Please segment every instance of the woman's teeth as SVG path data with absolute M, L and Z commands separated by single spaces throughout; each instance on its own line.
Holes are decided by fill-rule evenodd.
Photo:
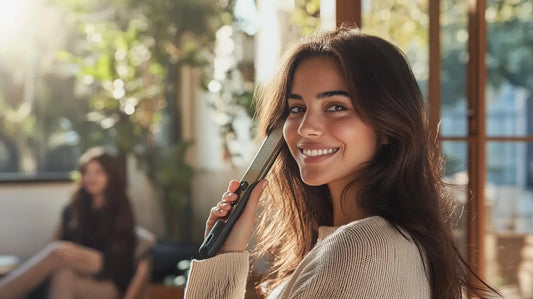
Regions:
M 339 149 L 337 148 L 332 148 L 330 149 L 312 149 L 314 150 L 307 149 L 303 149 L 302 151 L 304 155 L 313 157 L 314 156 L 319 156 L 324 155 L 331 154 L 337 151 Z

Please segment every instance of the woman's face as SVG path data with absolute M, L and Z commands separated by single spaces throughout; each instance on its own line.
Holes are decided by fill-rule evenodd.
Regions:
M 89 162 L 85 165 L 84 172 L 82 176 L 82 183 L 86 191 L 93 196 L 98 195 L 102 195 L 107 187 L 108 179 L 107 174 L 101 164 L 97 160 L 93 160 Z
M 371 159 L 376 147 L 375 133 L 373 129 L 361 121 L 354 109 L 342 71 L 333 59 L 319 56 L 306 59 L 297 66 L 288 98 L 289 115 L 284 124 L 284 137 L 292 155 L 298 164 L 302 180 L 309 185 L 315 186 L 327 184 L 331 187 L 336 185 L 342 188 L 353 179 L 353 173 L 357 166 Z

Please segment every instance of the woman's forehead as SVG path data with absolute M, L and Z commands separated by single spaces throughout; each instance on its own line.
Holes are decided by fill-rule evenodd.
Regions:
M 334 59 L 326 56 L 315 56 L 304 60 L 296 67 L 289 87 L 289 93 L 303 93 L 312 92 L 319 94 L 331 91 L 344 91 L 348 92 L 349 87 L 348 86 L 342 69 Z

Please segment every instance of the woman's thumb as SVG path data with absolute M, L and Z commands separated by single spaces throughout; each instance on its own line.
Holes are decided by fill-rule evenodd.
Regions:
M 249 217 L 253 217 L 255 220 L 255 211 L 257 207 L 258 202 L 264 189 L 267 187 L 268 183 L 267 179 L 262 179 L 262 180 L 258 182 L 252 191 L 249 198 L 242 216 Z M 254 210 L 252 211 L 249 210 Z

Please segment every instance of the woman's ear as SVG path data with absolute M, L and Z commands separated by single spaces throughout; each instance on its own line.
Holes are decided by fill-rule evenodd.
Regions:
M 383 145 L 388 144 L 389 142 L 389 141 L 388 137 L 384 135 L 385 136 L 381 136 L 380 140 L 380 144 Z

